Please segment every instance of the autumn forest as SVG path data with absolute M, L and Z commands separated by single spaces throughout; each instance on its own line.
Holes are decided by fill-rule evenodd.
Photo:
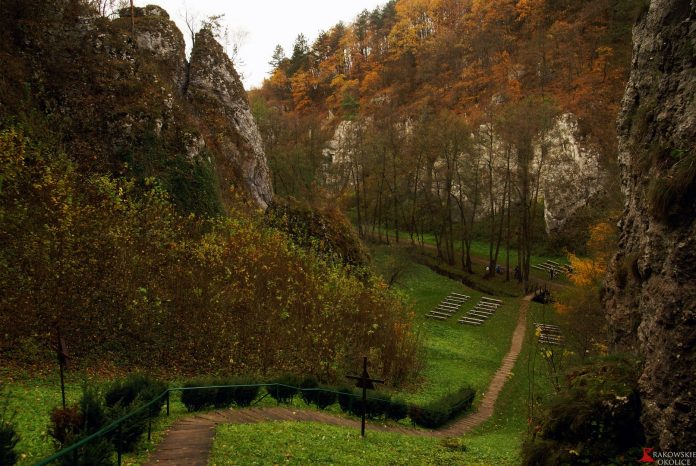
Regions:
M 693 47 L 676 45 L 696 16 L 685 0 L 391 0 L 307 38 L 313 31 L 298 31 L 291 48 L 275 47 L 264 82 L 246 90 L 238 73 L 244 49 L 230 44 L 225 14 L 204 17 L 189 6 L 183 13 L 127 0 L 2 0 L 0 14 L 0 464 L 80 465 L 143 464 L 472 464 L 480 465 L 633 464 L 641 457 L 689 447 L 692 398 L 681 356 L 694 359 L 685 295 L 691 270 L 682 259 L 689 249 L 696 180 L 687 80 L 693 64 Z M 668 359 L 678 377 L 670 380 L 655 361 Z M 647 379 L 648 369 L 668 388 L 668 399 Z M 645 336 L 652 332 L 671 342 L 657 349 Z M 670 123 L 678 113 L 686 115 L 681 126 Z M 673 39 L 650 40 L 657 30 Z

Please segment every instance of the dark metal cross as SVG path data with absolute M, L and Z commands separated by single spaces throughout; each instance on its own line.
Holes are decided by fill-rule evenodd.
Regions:
M 53 347 L 56 352 L 57 357 L 60 369 L 60 377 L 61 387 L 62 403 L 64 410 L 66 406 L 65 388 L 64 377 L 64 371 L 67 365 L 68 359 L 70 359 L 67 352 L 67 348 L 63 339 L 60 332 L 60 327 L 56 326 L 56 339 L 53 345 Z
M 384 380 L 375 379 L 371 379 L 367 371 L 367 357 L 364 357 L 363 362 L 363 372 L 361 376 L 348 375 L 345 377 L 357 380 L 355 387 L 362 388 L 362 411 L 361 432 L 361 436 L 365 437 L 366 412 L 366 393 L 367 389 L 373 389 L 375 388 L 373 383 L 385 383 Z

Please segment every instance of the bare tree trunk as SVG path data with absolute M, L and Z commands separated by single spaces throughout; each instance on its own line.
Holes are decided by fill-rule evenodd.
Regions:
M 130 0 L 131 20 L 131 30 L 133 39 L 135 40 L 135 23 L 134 19 L 135 17 L 134 8 L 134 4 L 133 0 Z
M 511 217 L 511 184 L 510 161 L 510 147 L 508 146 L 506 151 L 507 153 L 506 179 L 507 189 L 507 210 L 506 215 L 507 219 L 506 236 L 506 281 L 509 282 L 510 280 L 510 239 Z

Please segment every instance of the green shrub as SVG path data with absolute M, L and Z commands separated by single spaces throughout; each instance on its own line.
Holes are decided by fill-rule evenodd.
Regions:
M 296 376 L 290 375 L 286 375 L 273 380 L 267 388 L 269 395 L 279 403 L 289 404 L 297 393 L 299 385 L 302 383 Z
M 61 450 L 78 441 L 94 433 L 106 425 L 108 420 L 99 395 L 96 391 L 85 388 L 79 404 L 62 408 L 55 408 L 51 414 L 51 424 L 48 431 L 50 436 L 54 438 L 57 450 Z M 113 464 L 112 457 L 115 448 L 108 438 L 103 437 L 92 441 L 57 460 L 57 464 L 67 466 L 104 466 Z
M 9 401 L 8 396 L 2 391 L 2 387 L 0 384 L 0 464 L 9 466 L 17 463 L 18 457 L 15 448 L 19 440 L 19 438 L 12 424 L 12 417 L 8 412 L 8 407 Z
M 104 397 L 106 406 L 110 408 L 119 405 L 126 407 L 134 406 L 150 402 L 165 392 L 167 385 L 144 374 L 132 374 L 124 379 L 114 381 L 107 390 Z M 165 402 L 165 397 L 162 397 L 158 402 L 153 404 L 148 411 L 151 417 L 158 416 Z
M 424 406 L 420 406 L 412 405 L 409 409 L 409 415 L 413 423 L 422 427 L 433 429 L 442 426 L 450 419 L 449 414 L 449 409 L 444 403 L 437 401 Z
M 360 406 L 360 396 L 353 388 L 344 386 L 338 389 L 338 399 L 339 405 L 342 411 L 349 414 L 360 414 L 361 409 Z
M 107 390 L 104 397 L 109 419 L 113 421 L 134 412 L 140 407 L 161 395 L 167 388 L 165 384 L 143 374 L 132 374 L 124 379 L 114 381 Z M 133 451 L 138 441 L 147 428 L 148 419 L 155 417 L 159 414 L 165 401 L 163 397 L 147 409 L 136 413 L 120 424 L 119 428 L 111 432 L 110 437 L 118 448 L 120 445 L 121 451 L 128 452 Z
M 183 390 L 181 394 L 181 401 L 186 407 L 189 412 L 199 411 L 206 408 L 214 406 L 217 395 L 217 389 L 213 388 L 197 388 L 191 389 Z M 184 384 L 183 388 L 198 387 L 204 387 L 212 384 L 210 379 L 194 379 Z
M 215 397 L 213 401 L 213 407 L 217 409 L 229 408 L 234 403 L 235 397 L 235 388 L 228 385 L 232 385 L 232 381 L 228 379 L 217 379 L 212 381 L 211 385 L 216 385 L 219 387 L 215 389 Z
M 313 402 L 319 409 L 324 409 L 331 405 L 335 403 L 337 399 L 337 395 L 331 386 L 323 386 L 318 387 L 319 389 L 313 392 L 314 394 L 314 398 Z
M 228 382 L 233 385 L 246 385 L 244 386 L 238 386 L 233 389 L 232 396 L 235 404 L 240 407 L 247 407 L 257 398 L 260 388 L 259 386 L 248 386 L 254 384 L 254 382 L 247 378 L 242 377 L 233 379 Z
M 301 397 L 306 404 L 309 405 L 316 402 L 317 390 L 304 390 L 306 389 L 313 389 L 319 387 L 319 384 L 317 380 L 314 376 L 309 376 L 304 378 L 300 384 L 300 388 L 303 389 L 301 392 Z
M 413 423 L 422 427 L 434 429 L 443 425 L 471 407 L 475 395 L 475 391 L 468 387 L 464 387 L 456 392 L 448 394 L 437 400 L 423 406 L 419 406 L 413 405 L 409 407 L 409 415 Z
M 538 435 L 523 444 L 523 464 L 529 466 L 533 465 L 578 464 L 619 464 L 639 458 L 640 448 L 644 443 L 644 434 L 640 421 L 641 405 L 637 383 L 639 375 L 638 365 L 626 359 L 605 358 L 580 367 L 568 376 L 568 386 L 548 405 L 542 418 L 537 427 Z
M 388 408 L 391 403 L 391 398 L 388 394 L 382 393 L 372 393 L 368 392 L 366 403 L 366 416 L 372 419 L 380 418 L 384 416 Z
M 392 399 L 386 408 L 385 414 L 387 418 L 396 421 L 406 418 L 408 414 L 408 406 L 404 400 L 400 399 Z

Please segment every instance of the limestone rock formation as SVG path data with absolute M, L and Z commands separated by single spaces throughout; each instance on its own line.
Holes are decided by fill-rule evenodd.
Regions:
M 257 203 L 265 208 L 272 199 L 270 176 L 265 157 L 261 137 L 255 122 L 240 79 L 231 61 L 209 30 L 204 29 L 197 33 L 191 56 L 187 96 L 208 123 L 215 134 L 215 142 L 225 162 L 229 162 L 236 176 L 242 179 L 249 192 Z
M 611 265 L 604 298 L 610 327 L 615 344 L 622 349 L 637 351 L 644 358 L 644 369 L 639 382 L 643 401 L 642 421 L 648 436 L 648 446 L 666 450 L 696 450 L 696 237 L 696 3 L 685 0 L 652 0 L 648 9 L 639 20 L 633 32 L 634 43 L 632 69 L 619 116 L 619 146 L 622 189 L 625 195 L 625 208 L 620 224 L 619 250 Z
M 143 179 L 155 177 L 184 211 L 211 214 L 220 213 L 225 202 L 241 197 L 252 200 L 255 206 L 265 208 L 273 195 L 265 156 L 243 87 L 230 61 L 209 31 L 199 34 L 191 65 L 186 62 L 184 37 L 162 8 L 151 5 L 135 9 L 133 33 L 129 7 L 112 20 L 99 16 L 83 2 L 66 1 L 13 0 L 0 4 L 0 120 L 33 113 L 45 116 L 46 129 L 60 135 L 64 148 L 86 173 L 106 173 Z
M 562 229 L 568 221 L 580 208 L 584 207 L 602 191 L 604 185 L 600 163 L 599 153 L 583 141 L 579 134 L 577 118 L 573 114 L 567 113 L 557 118 L 548 138 L 548 160 L 544 162 L 549 168 L 543 171 L 541 181 L 544 199 L 544 215 L 547 233 L 553 235 Z

